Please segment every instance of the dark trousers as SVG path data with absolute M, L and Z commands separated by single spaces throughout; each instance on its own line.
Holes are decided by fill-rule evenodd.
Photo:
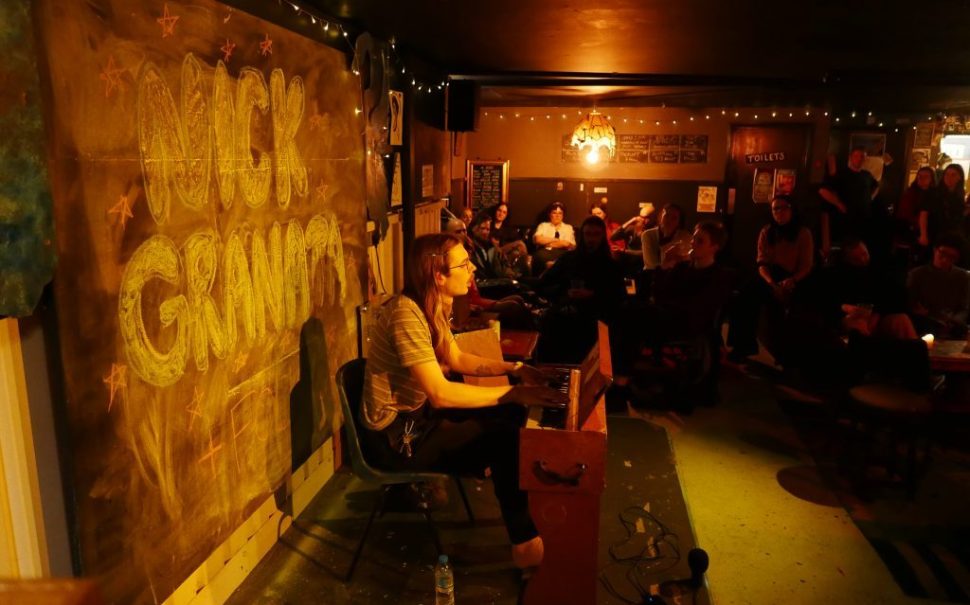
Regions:
M 426 402 L 428 416 L 425 430 L 412 447 L 412 457 L 407 457 L 393 448 L 384 432 L 367 431 L 368 454 L 378 462 L 377 466 L 388 470 L 431 471 L 453 474 L 479 474 L 489 467 L 495 491 L 510 540 L 514 544 L 520 544 L 537 536 L 538 532 L 529 514 L 527 492 L 518 488 L 520 427 L 524 426 L 527 413 L 526 408 L 518 405 L 506 405 L 468 410 L 432 409 Z M 403 421 L 403 414 L 395 422 Z
M 727 344 L 740 354 L 751 355 L 758 353 L 757 333 L 763 307 L 768 313 L 769 329 L 774 335 L 779 330 L 785 316 L 785 305 L 774 297 L 772 288 L 758 275 L 742 288 L 737 299 L 730 309 L 730 320 Z M 775 266 L 771 269 L 772 279 L 777 283 L 791 275 Z

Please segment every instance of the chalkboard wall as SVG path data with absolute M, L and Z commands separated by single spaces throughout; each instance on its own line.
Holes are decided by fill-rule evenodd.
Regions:
M 44 108 L 53 140 L 49 160 L 59 262 L 54 280 L 67 415 L 79 565 L 86 576 L 98 577 L 107 603 L 160 603 L 288 478 L 293 462 L 328 439 L 335 423 L 333 371 L 356 354 L 355 307 L 361 303 L 365 265 L 362 118 L 354 119 L 361 92 L 342 53 L 211 0 L 151 2 L 108 0 L 91 3 L 42 0 L 32 3 L 49 72 L 40 75 L 51 91 Z

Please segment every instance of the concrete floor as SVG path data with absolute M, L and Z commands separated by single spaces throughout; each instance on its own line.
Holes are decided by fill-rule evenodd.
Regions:
M 816 465 L 778 400 L 788 396 L 762 374 L 726 369 L 721 381 L 722 403 L 713 408 L 697 408 L 691 416 L 629 411 L 667 429 L 681 488 L 697 545 L 708 551 L 711 561 L 707 576 L 707 595 L 715 605 L 756 604 L 931 604 L 944 602 L 906 596 L 832 491 L 819 478 Z M 431 583 L 430 564 L 410 571 L 401 560 L 405 550 L 419 549 L 417 560 L 433 561 L 430 543 L 420 524 L 385 525 L 367 547 L 367 554 L 351 585 L 339 582 L 361 523 L 323 520 L 365 515 L 370 498 L 366 488 L 347 475 L 339 475 L 323 491 L 350 495 L 346 498 L 321 496 L 331 506 L 349 510 L 320 511 L 318 520 L 301 518 L 285 549 L 276 549 L 256 570 L 229 603 L 330 603 L 427 602 L 427 588 Z M 461 581 L 471 602 L 514 604 L 517 576 L 507 560 L 507 545 L 499 522 L 486 529 L 467 529 L 461 509 L 454 503 L 444 525 L 445 535 L 464 564 Z M 472 486 L 474 500 L 492 501 L 480 486 Z M 327 581 L 307 580 L 306 562 Z
M 714 408 L 700 408 L 685 420 L 672 415 L 642 414 L 668 428 L 676 460 L 678 474 L 698 545 L 710 552 L 711 562 L 707 577 L 710 595 L 715 605 L 829 603 L 844 604 L 929 604 L 946 602 L 906 597 L 874 550 L 832 493 L 818 479 L 814 463 L 777 401 L 778 391 L 771 381 L 727 371 L 722 383 L 723 402 Z M 810 494 L 807 499 L 792 494 Z

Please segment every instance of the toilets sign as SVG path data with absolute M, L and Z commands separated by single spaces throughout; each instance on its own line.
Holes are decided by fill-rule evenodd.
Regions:
M 745 154 L 746 164 L 766 163 L 775 162 L 780 162 L 785 160 L 785 152 L 762 152 L 764 153 Z

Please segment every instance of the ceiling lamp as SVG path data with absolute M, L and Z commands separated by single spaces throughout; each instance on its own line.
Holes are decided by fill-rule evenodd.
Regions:
M 615 153 L 616 145 L 616 136 L 615 129 L 602 114 L 594 110 L 584 117 L 576 126 L 572 135 L 571 144 L 581 150 L 585 147 L 590 147 L 585 159 L 590 163 L 596 163 L 599 159 L 599 152 L 604 147 L 608 149 L 611 158 Z

